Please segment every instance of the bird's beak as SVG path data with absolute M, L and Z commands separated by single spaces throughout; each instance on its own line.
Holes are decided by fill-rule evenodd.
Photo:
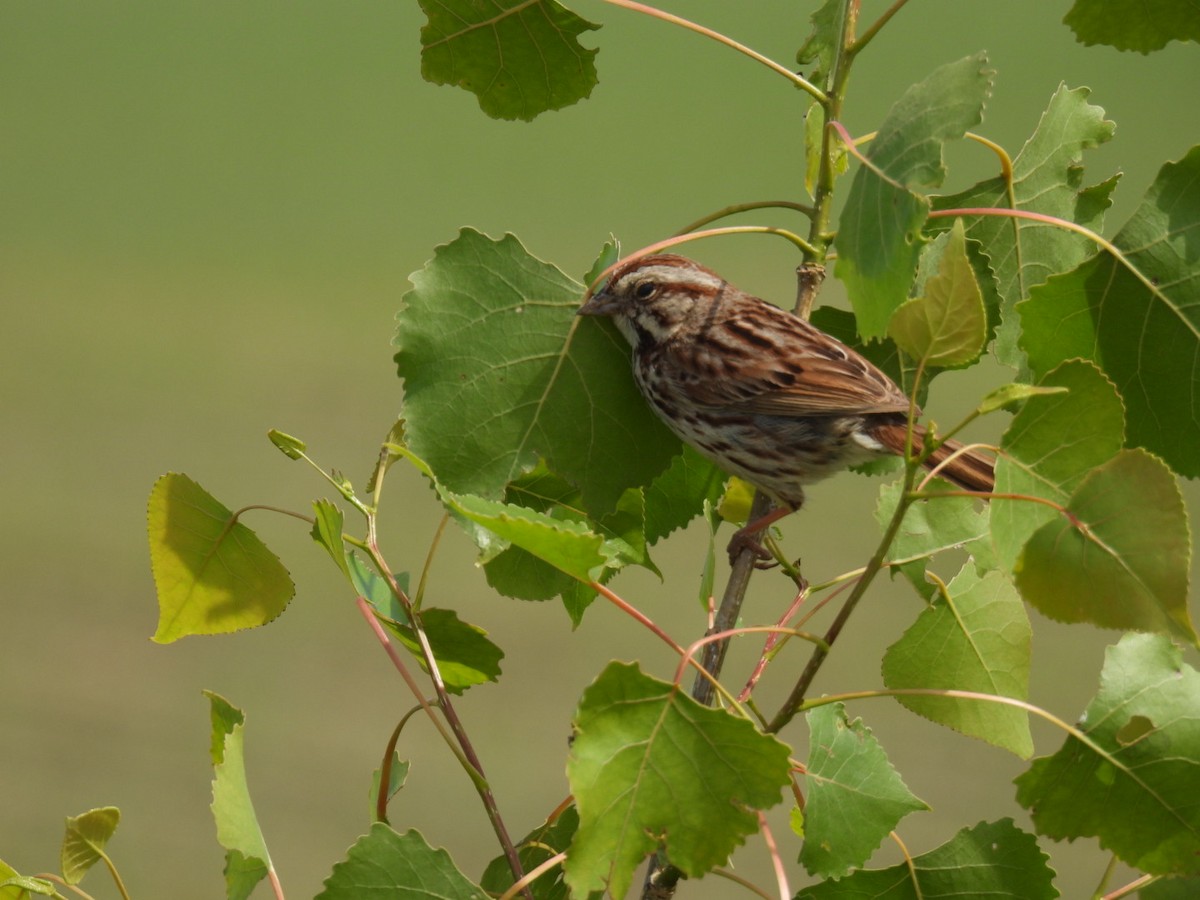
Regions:
M 617 310 L 617 300 L 604 289 L 586 298 L 584 303 L 579 307 L 576 314 L 584 316 L 606 316 L 614 314 Z

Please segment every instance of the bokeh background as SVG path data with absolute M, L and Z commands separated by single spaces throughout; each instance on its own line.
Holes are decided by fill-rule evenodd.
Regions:
M 310 897 L 368 822 L 367 783 L 392 725 L 411 704 L 322 553 L 295 521 L 259 512 L 248 519 L 293 571 L 300 591 L 285 615 L 267 629 L 161 647 L 150 642 L 157 613 L 145 542 L 145 497 L 164 471 L 185 471 L 233 508 L 255 502 L 302 510 L 329 489 L 266 442 L 269 426 L 303 437 L 319 460 L 362 483 L 402 400 L 388 342 L 407 277 L 462 226 L 518 234 L 532 251 L 579 277 L 610 233 L 635 248 L 731 201 L 801 196 L 803 96 L 768 71 L 709 41 L 594 0 L 572 5 L 605 28 L 583 40 L 599 47 L 600 84 L 590 101 L 527 124 L 489 121 L 469 95 L 419 78 L 419 8 L 412 2 L 283 0 L 7 0 L 0 8 L 0 278 L 4 513 L 0 525 L 0 857 L 25 873 L 56 869 L 63 816 L 114 803 L 124 817 L 110 848 L 135 897 L 221 897 L 221 858 L 209 812 L 207 687 L 247 710 L 248 771 L 260 818 L 289 896 Z M 903 88 L 940 65 L 985 47 L 1000 75 L 981 131 L 1016 152 L 1059 82 L 1088 86 L 1119 127 L 1115 141 L 1087 156 L 1091 181 L 1124 170 L 1108 232 L 1124 221 L 1163 161 L 1177 158 L 1200 137 L 1195 103 L 1200 51 L 1176 44 L 1149 58 L 1077 45 L 1060 22 L 1067 0 L 913 0 L 858 63 L 846 117 L 852 132 L 871 131 Z M 501 599 L 488 590 L 465 538 L 449 533 L 430 574 L 430 602 L 457 607 L 507 651 L 502 682 L 472 690 L 460 704 L 514 833 L 526 832 L 562 799 L 568 722 L 579 693 L 609 658 L 640 659 L 650 672 L 669 677 L 675 663 L 635 625 L 598 603 L 574 633 L 560 607 Z M 977 821 L 1011 815 L 1024 822 L 1009 781 L 1024 765 L 1006 754 L 916 720 L 887 700 L 852 706 L 875 730 L 914 791 L 935 808 L 901 825 L 911 851 L 924 852 Z M 396 826 L 419 828 L 473 876 L 496 851 L 473 791 L 423 721 L 412 722 L 400 750 L 414 762 L 410 784 L 392 807 Z M 787 546 L 826 576 L 859 564 L 877 539 L 872 513 L 878 482 L 846 475 L 812 493 L 811 508 L 786 523 Z M 1034 700 L 1071 720 L 1091 696 L 1109 633 L 1056 627 L 1036 616 Z M 832 691 L 877 687 L 879 655 L 920 610 L 915 596 L 902 584 L 880 585 L 857 615 L 817 688 Z M 678 0 L 664 4 L 788 63 L 802 40 L 815 2 Z M 688 531 L 656 553 L 666 579 L 628 574 L 615 587 L 684 640 L 704 627 L 695 594 L 702 535 Z M 694 252 L 745 288 L 782 300 L 792 295 L 793 252 L 780 240 L 739 237 L 708 243 Z M 420 479 L 396 467 L 384 520 L 386 550 L 397 569 L 420 568 L 439 513 Z M 1049 849 L 1068 897 L 1091 891 L 1104 859 L 1086 843 Z M 929 408 L 947 422 L 1005 373 L 985 371 L 939 385 Z M 995 170 L 986 152 L 970 146 L 951 152 L 953 189 Z M 788 594 L 777 580 L 759 579 L 746 617 L 772 619 Z M 739 872 L 770 884 L 760 843 L 738 856 Z M 682 890 L 689 897 L 735 896 L 733 886 L 711 878 Z M 116 895 L 99 871 L 83 885 L 99 899 Z M 1039 726 L 1039 753 L 1053 752 L 1061 737 Z M 737 648 L 731 674 L 755 654 L 748 642 Z M 786 735 L 804 753 L 800 723 Z M 866 0 L 866 22 L 886 5 Z

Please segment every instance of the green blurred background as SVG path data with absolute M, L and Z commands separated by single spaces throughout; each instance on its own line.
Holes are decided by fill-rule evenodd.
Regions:
M 600 47 L 601 82 L 590 101 L 522 125 L 485 119 L 471 95 L 420 80 L 416 3 L 211 0 L 148 2 L 9 0 L 0 7 L 0 278 L 4 387 L 0 451 L 7 513 L 1 518 L 0 645 L 0 857 L 25 873 L 55 869 L 63 817 L 105 803 L 121 806 L 124 820 L 110 848 L 135 897 L 220 897 L 222 856 L 209 814 L 207 687 L 247 710 L 248 771 L 260 818 L 288 894 L 309 897 L 368 822 L 367 783 L 392 725 L 411 704 L 326 560 L 295 521 L 259 512 L 248 519 L 292 569 L 300 589 L 288 612 L 268 629 L 162 647 L 149 642 L 157 614 L 144 537 L 145 498 L 159 473 L 183 470 L 232 507 L 261 502 L 302 510 L 329 489 L 266 442 L 269 426 L 305 437 L 317 459 L 362 483 L 401 400 L 388 340 L 407 277 L 462 225 L 519 235 L 531 251 L 579 277 L 610 233 L 633 249 L 731 201 L 800 196 L 803 96 L 768 71 L 702 38 L 591 0 L 573 6 L 606 27 L 584 41 Z M 1119 127 L 1115 141 L 1088 156 L 1089 181 L 1125 170 L 1109 232 L 1129 214 L 1159 167 L 1200 139 L 1195 102 L 1200 56 L 1192 44 L 1147 57 L 1078 46 L 1060 22 L 1067 0 L 913 0 L 859 63 L 846 116 L 852 132 L 871 131 L 901 90 L 939 65 L 985 47 L 1000 75 L 981 131 L 1016 152 L 1059 82 L 1088 86 Z M 508 651 L 502 682 L 473 690 L 460 704 L 514 833 L 524 833 L 561 800 L 568 722 L 578 694 L 609 657 L 640 658 L 652 673 L 669 677 L 675 662 L 629 621 L 598 603 L 576 633 L 559 607 L 500 599 L 488 590 L 463 537 L 450 534 L 431 572 L 430 602 L 458 607 Z M 875 700 L 851 708 L 874 728 L 915 792 L 935 807 L 901 826 L 910 850 L 921 853 L 981 819 L 1020 814 L 1009 782 L 1024 764 Z M 423 721 L 413 721 L 401 746 L 413 776 L 392 811 L 397 827 L 418 827 L 473 876 L 495 852 L 475 795 Z M 875 541 L 873 481 L 848 475 L 812 492 L 811 508 L 786 523 L 787 545 L 822 577 L 859 564 Z M 1036 619 L 1034 700 L 1072 720 L 1094 690 L 1103 648 L 1116 636 Z M 920 607 L 899 583 L 873 592 L 817 687 L 827 692 L 878 686 L 878 657 Z M 789 63 L 817 2 L 676 0 L 668 6 Z M 656 556 L 667 578 L 624 575 L 615 586 L 683 640 L 704 627 L 695 598 L 700 534 L 674 537 Z M 795 258 L 782 241 L 741 238 L 708 243 L 694 252 L 738 283 L 765 296 L 789 297 Z M 397 468 L 389 492 L 383 539 L 396 568 L 420 568 L 438 513 L 420 480 Z M 1068 897 L 1094 887 L 1103 863 L 1091 844 L 1049 848 Z M 1002 372 L 948 380 L 929 404 L 947 422 Z M 994 160 L 975 147 L 953 150 L 952 189 L 994 171 Z M 771 620 L 788 597 L 776 579 L 760 579 L 746 617 Z M 737 863 L 742 873 L 769 885 L 761 843 L 752 842 Z M 735 888 L 711 878 L 680 893 L 692 897 L 734 896 Z M 98 899 L 116 895 L 99 871 L 84 884 Z M 1039 753 L 1052 752 L 1061 737 L 1039 726 Z M 755 654 L 749 642 L 736 650 L 731 674 Z M 786 735 L 803 754 L 803 726 Z M 867 22 L 887 4 L 867 0 Z

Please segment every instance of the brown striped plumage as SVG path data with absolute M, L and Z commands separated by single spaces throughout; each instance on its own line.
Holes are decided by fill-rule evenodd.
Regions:
M 639 387 L 655 412 L 680 437 L 725 470 L 742 477 L 790 511 L 802 506 L 803 487 L 848 466 L 904 450 L 909 399 L 886 375 L 856 352 L 798 317 L 737 289 L 703 266 L 677 255 L 657 255 L 639 258 L 616 269 L 605 287 L 582 304 L 579 315 L 610 316 L 633 347 L 633 369 Z M 952 459 L 938 473 L 968 490 L 991 491 L 993 481 L 991 460 L 969 451 Z M 959 447 L 948 442 L 927 463 L 931 468 L 951 456 Z M 918 449 L 925 433 L 918 428 L 913 437 Z

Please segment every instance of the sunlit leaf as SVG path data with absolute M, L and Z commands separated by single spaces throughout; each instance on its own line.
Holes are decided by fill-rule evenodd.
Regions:
M 218 841 L 227 852 L 227 884 L 246 897 L 258 879 L 266 877 L 271 867 L 270 857 L 250 796 L 244 761 L 244 714 L 214 692 L 204 691 L 210 702 L 211 730 L 210 755 L 214 770 L 212 810 L 217 829 Z
M 810 874 L 836 878 L 863 864 L 904 816 L 930 808 L 910 792 L 888 760 L 885 751 L 860 718 L 849 722 L 841 702 L 815 707 L 806 714 L 810 732 L 810 758 L 805 782 L 807 799 L 804 815 L 804 842 L 800 859 Z
M 1163 636 L 1129 634 L 1107 651 L 1098 693 L 1089 705 L 1080 726 L 1096 749 L 1071 736 L 1056 754 L 1035 760 L 1028 771 L 1017 779 L 1018 801 L 1030 811 L 1039 832 L 1057 840 L 1097 836 L 1101 845 L 1135 868 L 1151 874 L 1200 874 L 1200 735 L 1200 673 L 1183 663 L 1179 649 Z
M 78 884 L 93 865 L 106 857 L 104 848 L 119 824 L 120 812 L 117 807 L 101 807 L 66 819 L 66 828 L 61 850 L 61 862 L 63 878 L 70 885 Z
M 160 615 L 154 640 L 166 644 L 186 635 L 226 633 L 265 624 L 281 614 L 294 594 L 294 583 L 278 559 L 247 526 L 234 520 L 233 513 L 185 475 L 172 473 L 160 477 L 152 490 L 147 511 L 151 561 L 158 596 Z
M 1011 185 L 1001 175 L 980 183 L 959 194 L 934 198 L 934 209 L 943 210 L 980 207 L 1009 208 L 1060 218 L 1100 231 L 1116 177 L 1092 187 L 1083 187 L 1082 152 L 1110 140 L 1115 126 L 1104 118 L 1104 110 L 1087 102 L 1090 91 L 1085 88 L 1070 90 L 1060 85 L 1043 114 L 1036 129 L 1012 163 Z M 1001 362 L 1018 367 L 1024 358 L 1016 343 L 1020 332 L 1014 306 L 1051 275 L 1071 269 L 1095 251 L 1095 244 L 1082 235 L 1055 225 L 1034 220 L 993 216 L 965 216 L 968 237 L 980 241 L 990 258 L 999 289 L 1001 322 L 997 332 L 996 355 Z M 951 222 L 942 218 L 929 220 L 930 230 L 948 228 Z
M 987 332 L 987 316 L 979 286 L 968 258 L 962 221 L 957 219 L 939 259 L 937 273 L 925 281 L 922 294 L 905 302 L 894 311 L 888 327 L 888 334 L 907 355 L 927 366 L 948 368 L 964 366 L 976 360 L 983 350 Z
M 1195 644 L 1198 640 L 1188 609 L 1188 586 L 1190 562 L 1190 537 L 1183 499 L 1173 475 L 1161 461 L 1142 450 L 1125 450 L 1090 473 L 1067 501 L 1066 515 L 1056 517 L 1039 528 L 1026 544 L 1016 567 L 1016 583 L 1024 598 L 1048 616 L 1059 621 L 1088 622 L 1107 628 L 1168 632 Z
M 846 900 L 851 897 L 875 900 L 926 900 L 933 898 L 985 897 L 989 900 L 1055 900 L 1059 895 L 1052 882 L 1054 874 L 1033 836 L 1019 830 L 1009 818 L 995 823 L 985 823 L 960 831 L 953 839 L 932 851 L 885 869 L 859 871 L 844 878 L 803 889 L 795 895 L 795 900 Z
M 314 501 L 315 522 L 311 534 L 314 540 L 327 551 L 342 572 L 349 577 L 345 546 L 342 539 L 344 519 L 341 509 L 330 501 L 323 499 Z
M 550 469 L 580 487 L 586 509 L 598 515 L 612 511 L 627 488 L 644 486 L 665 470 L 681 445 L 648 408 L 632 379 L 628 345 L 610 324 L 575 317 L 584 288 L 556 268 L 530 256 L 512 235 L 497 241 L 466 228 L 454 242 L 441 246 L 426 267 L 412 276 L 413 286 L 398 317 L 396 359 L 405 390 L 406 445 L 428 464 L 441 485 L 453 492 L 499 500 L 506 486 L 545 460 Z
M 417 831 L 413 830 L 400 834 L 383 823 L 377 823 L 351 846 L 345 859 L 335 864 L 316 900 L 361 900 L 365 897 L 453 900 L 487 900 L 487 894 L 458 870 L 446 850 L 432 848 Z
M 883 661 L 883 679 L 890 689 L 948 689 L 989 694 L 1024 700 L 1028 698 L 1032 631 L 1023 604 L 1012 584 L 999 572 L 993 571 L 981 578 L 969 565 L 947 585 L 946 596 L 940 596 L 888 650 Z M 1008 750 L 1023 758 L 1034 752 L 1026 711 L 984 700 L 917 695 L 900 695 L 896 699 L 914 712 L 959 731 Z
M 1042 373 L 1072 357 L 1092 359 L 1114 383 L 1125 402 L 1128 445 L 1144 447 L 1164 459 L 1176 472 L 1191 477 L 1200 476 L 1200 243 L 1195 236 L 1200 230 L 1200 145 L 1178 162 L 1164 165 L 1137 210 L 1112 241 L 1125 254 L 1124 264 L 1105 252 L 1093 257 L 1068 273 L 1050 279 L 1019 306 L 1023 345 L 1034 373 Z
M 531 120 L 544 111 L 563 108 L 589 96 L 597 81 L 594 59 L 597 50 L 583 47 L 576 38 L 582 33 L 599 28 L 553 0 L 420 0 L 429 22 L 421 30 L 423 78 L 433 83 L 454 85 L 476 93 L 481 109 L 492 118 Z
M 568 777 L 581 819 L 566 864 L 566 879 L 575 895 L 606 889 L 617 900 L 626 896 L 636 866 L 662 843 L 672 864 L 693 878 L 726 861 L 731 852 L 759 827 L 755 811 L 779 803 L 781 788 L 788 782 L 788 747 L 746 721 L 696 703 L 679 686 L 649 678 L 636 665 L 612 662 L 585 691 L 575 717 L 575 735 L 568 761 Z
M 882 336 L 895 309 L 908 298 L 923 238 L 921 232 L 930 208 L 928 198 L 918 193 L 940 186 L 946 174 L 942 154 L 944 142 L 958 138 L 981 121 L 984 102 L 990 93 L 992 72 L 981 53 L 937 69 L 929 78 L 909 88 L 889 112 L 867 150 L 868 163 L 856 172 L 840 222 L 837 238 L 838 258 L 836 274 L 844 281 L 858 319 L 858 330 L 866 339 Z

